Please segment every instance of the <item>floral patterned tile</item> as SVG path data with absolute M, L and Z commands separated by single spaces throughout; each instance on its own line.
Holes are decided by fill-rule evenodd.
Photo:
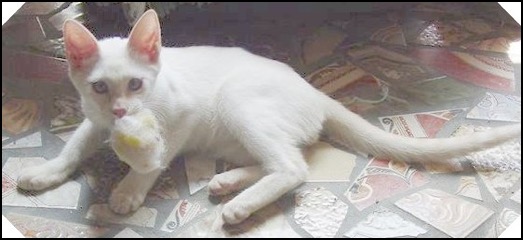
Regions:
M 167 232 L 172 232 L 177 229 L 181 228 L 192 220 L 196 217 L 202 214 L 208 210 L 206 208 L 202 208 L 200 204 L 196 202 L 194 203 L 189 202 L 190 201 L 186 199 L 179 201 L 177 205 L 176 205 L 171 213 L 167 218 L 160 229 Z
M 24 148 L 41 147 L 42 143 L 41 132 L 37 132 L 22 138 L 16 140 L 4 146 L 2 146 L 2 149 L 15 149 Z
M 506 208 L 504 208 L 499 214 L 497 217 L 495 224 L 490 228 L 485 237 L 486 238 L 496 238 L 500 236 L 506 229 L 508 227 L 519 217 L 520 217 L 520 214 L 519 214 L 513 210 Z
M 521 98 L 517 96 L 510 95 L 506 95 L 495 93 L 487 92 L 486 95 L 480 103 L 476 106 L 467 114 L 467 118 L 472 119 L 492 120 L 499 121 L 521 122 Z
M 24 99 L 12 98 L 2 105 L 2 129 L 8 132 L 8 133 L 16 135 L 27 131 L 36 127 L 40 119 L 40 112 L 41 112 L 39 104 L 33 100 Z
M 357 60 L 360 66 L 367 71 L 377 75 L 381 79 L 397 87 L 404 85 L 411 84 L 419 81 L 432 79 L 444 76 L 443 75 L 423 66 L 408 56 L 401 53 L 376 46 L 365 46 L 352 48 L 346 51 L 346 54 Z
M 306 182 L 322 182 L 345 181 L 349 181 L 353 169 L 355 165 L 356 156 L 336 148 L 329 144 L 324 142 L 318 142 L 305 150 L 304 154 L 309 166 L 309 173 Z
M 466 109 L 458 108 L 460 109 L 455 109 L 436 111 L 400 115 L 381 117 L 379 118 L 380 122 L 386 131 L 396 134 L 404 136 L 422 138 L 434 138 L 436 135 L 446 123 L 464 111 Z
M 113 237 L 114 238 L 142 238 L 144 237 L 140 235 L 134 231 L 130 228 L 126 228 Z
M 239 224 L 230 226 L 225 226 L 222 218 L 221 213 L 223 207 L 223 203 L 221 203 L 208 215 L 181 231 L 176 237 L 181 238 L 258 238 L 300 238 L 301 236 L 296 233 L 288 223 L 282 210 L 274 203 L 255 213 L 243 222 Z
M 369 163 L 364 169 L 361 174 L 345 193 L 345 195 L 352 204 L 360 211 L 372 205 L 376 204 L 380 201 L 386 199 L 413 188 L 421 187 L 427 183 L 428 181 L 424 174 L 402 162 L 392 161 L 374 158 Z
M 74 129 L 80 125 L 84 118 L 85 118 L 81 109 L 80 99 L 75 96 L 64 95 L 54 96 L 54 108 L 56 113 L 51 120 L 51 124 L 50 129 L 51 132 L 59 132 L 68 131 Z
M 415 237 L 427 233 L 427 230 L 420 227 L 415 224 L 404 219 L 397 214 L 384 207 L 380 206 L 354 227 L 344 234 L 345 237 L 354 238 L 381 238 L 404 237 L 404 236 Z
M 455 79 L 490 89 L 507 92 L 511 92 L 515 90 L 514 68 L 509 58 L 503 58 L 459 52 L 453 52 L 445 49 L 433 48 L 416 48 L 411 51 L 411 56 L 417 59 L 422 63 L 443 73 Z
M 389 98 L 385 92 L 387 87 L 382 84 L 379 80 L 347 61 L 342 60 L 340 61 L 331 63 L 309 74 L 304 78 L 312 85 L 323 92 L 342 103 L 353 111 L 360 113 L 375 107 Z
M 455 194 L 471 198 L 482 201 L 481 193 L 477 183 L 474 176 L 464 176 L 460 178 L 460 181 L 459 186 Z
M 95 221 L 98 223 L 103 223 L 126 224 L 133 225 L 143 227 L 147 227 L 151 228 L 155 225 L 157 214 L 157 210 L 152 208 L 142 207 L 138 208 L 136 211 L 126 215 L 122 215 L 114 213 L 109 207 L 108 204 L 95 204 L 90 206 L 86 214 L 85 218 Z
M 407 196 L 397 201 L 395 205 L 407 212 L 439 229 L 454 238 L 462 238 L 467 236 L 491 216 L 495 212 L 480 205 L 463 200 L 440 190 L 428 188 Z
M 68 222 L 61 221 L 39 217 L 32 216 L 13 213 L 10 213 L 5 216 L 20 232 L 24 236 L 28 238 L 94 238 L 103 236 L 109 229 L 96 226 L 79 224 L 68 221 Z
M 211 179 L 216 173 L 216 163 L 215 159 L 211 159 L 206 157 L 192 156 L 184 158 L 185 163 L 185 167 L 188 185 L 189 185 L 189 190 L 191 195 L 202 189 L 206 187 L 208 183 Z
M 490 23 L 485 20 L 478 18 L 468 18 L 466 19 L 452 21 L 453 24 L 462 28 L 470 32 L 477 34 L 485 34 L 491 32 L 495 30 L 491 23 Z
M 392 25 L 382 28 L 379 29 L 371 35 L 370 40 L 392 44 L 407 46 L 406 40 L 403 31 L 402 27 L 398 24 L 392 24 Z
M 478 41 L 475 41 L 461 44 L 461 48 L 462 47 L 466 49 L 471 49 L 487 51 L 496 52 L 507 53 L 510 47 L 510 43 L 512 42 L 508 39 L 504 37 L 497 37 L 499 38 L 495 38 Z
M 331 27 L 327 26 L 322 26 L 316 30 L 313 34 L 305 38 L 302 43 L 302 59 L 305 64 L 308 65 L 322 59 L 322 58 L 330 56 L 337 47 L 346 37 L 346 33 L 343 32 Z
M 297 224 L 315 238 L 331 238 L 335 236 L 347 214 L 348 206 L 344 203 L 336 196 L 322 187 L 300 191 L 295 197 L 295 204 L 294 219 Z
M 50 208 L 73 209 L 77 209 L 81 186 L 78 182 L 71 180 L 55 188 L 39 193 L 17 189 L 16 179 L 17 181 L 20 171 L 21 173 L 25 167 L 40 165 L 48 161 L 40 157 L 33 157 L 29 158 L 25 157 L 10 157 L 4 165 L 2 169 L 2 206 L 19 206 L 37 208 Z

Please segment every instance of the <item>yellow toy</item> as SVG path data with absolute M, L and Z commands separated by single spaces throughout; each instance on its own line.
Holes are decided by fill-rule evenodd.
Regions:
M 142 173 L 146 173 L 162 167 L 162 157 L 164 150 L 164 142 L 161 135 L 160 126 L 156 118 L 150 110 L 141 110 L 140 112 L 132 115 L 127 115 L 119 119 L 115 120 L 115 125 L 110 137 L 111 146 L 121 160 L 130 165 L 133 170 Z

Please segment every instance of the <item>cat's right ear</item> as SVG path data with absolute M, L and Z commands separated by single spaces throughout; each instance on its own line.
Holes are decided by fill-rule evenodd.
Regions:
M 64 23 L 63 30 L 66 56 L 71 67 L 74 69 L 80 70 L 91 65 L 97 58 L 98 54 L 98 48 L 97 41 L 93 34 L 80 23 L 74 20 L 68 20 Z

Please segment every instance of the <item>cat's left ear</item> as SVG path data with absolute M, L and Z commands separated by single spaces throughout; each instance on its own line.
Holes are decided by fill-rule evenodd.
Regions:
M 159 55 L 161 48 L 161 32 L 159 20 L 157 15 L 155 11 L 151 9 L 147 11 L 142 15 L 133 28 L 130 34 L 129 39 L 128 46 L 131 52 L 145 58 L 148 62 L 153 64 L 158 62 Z

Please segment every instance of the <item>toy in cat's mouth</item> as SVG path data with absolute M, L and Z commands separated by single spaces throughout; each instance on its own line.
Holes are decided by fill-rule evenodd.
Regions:
M 111 146 L 118 156 L 120 160 L 128 164 L 134 170 L 140 173 L 147 173 L 162 168 L 162 157 L 164 149 L 164 142 L 160 132 L 160 127 L 154 115 L 148 110 L 143 110 L 135 114 L 123 116 L 122 118 L 115 120 L 113 129 L 111 133 L 110 140 Z

